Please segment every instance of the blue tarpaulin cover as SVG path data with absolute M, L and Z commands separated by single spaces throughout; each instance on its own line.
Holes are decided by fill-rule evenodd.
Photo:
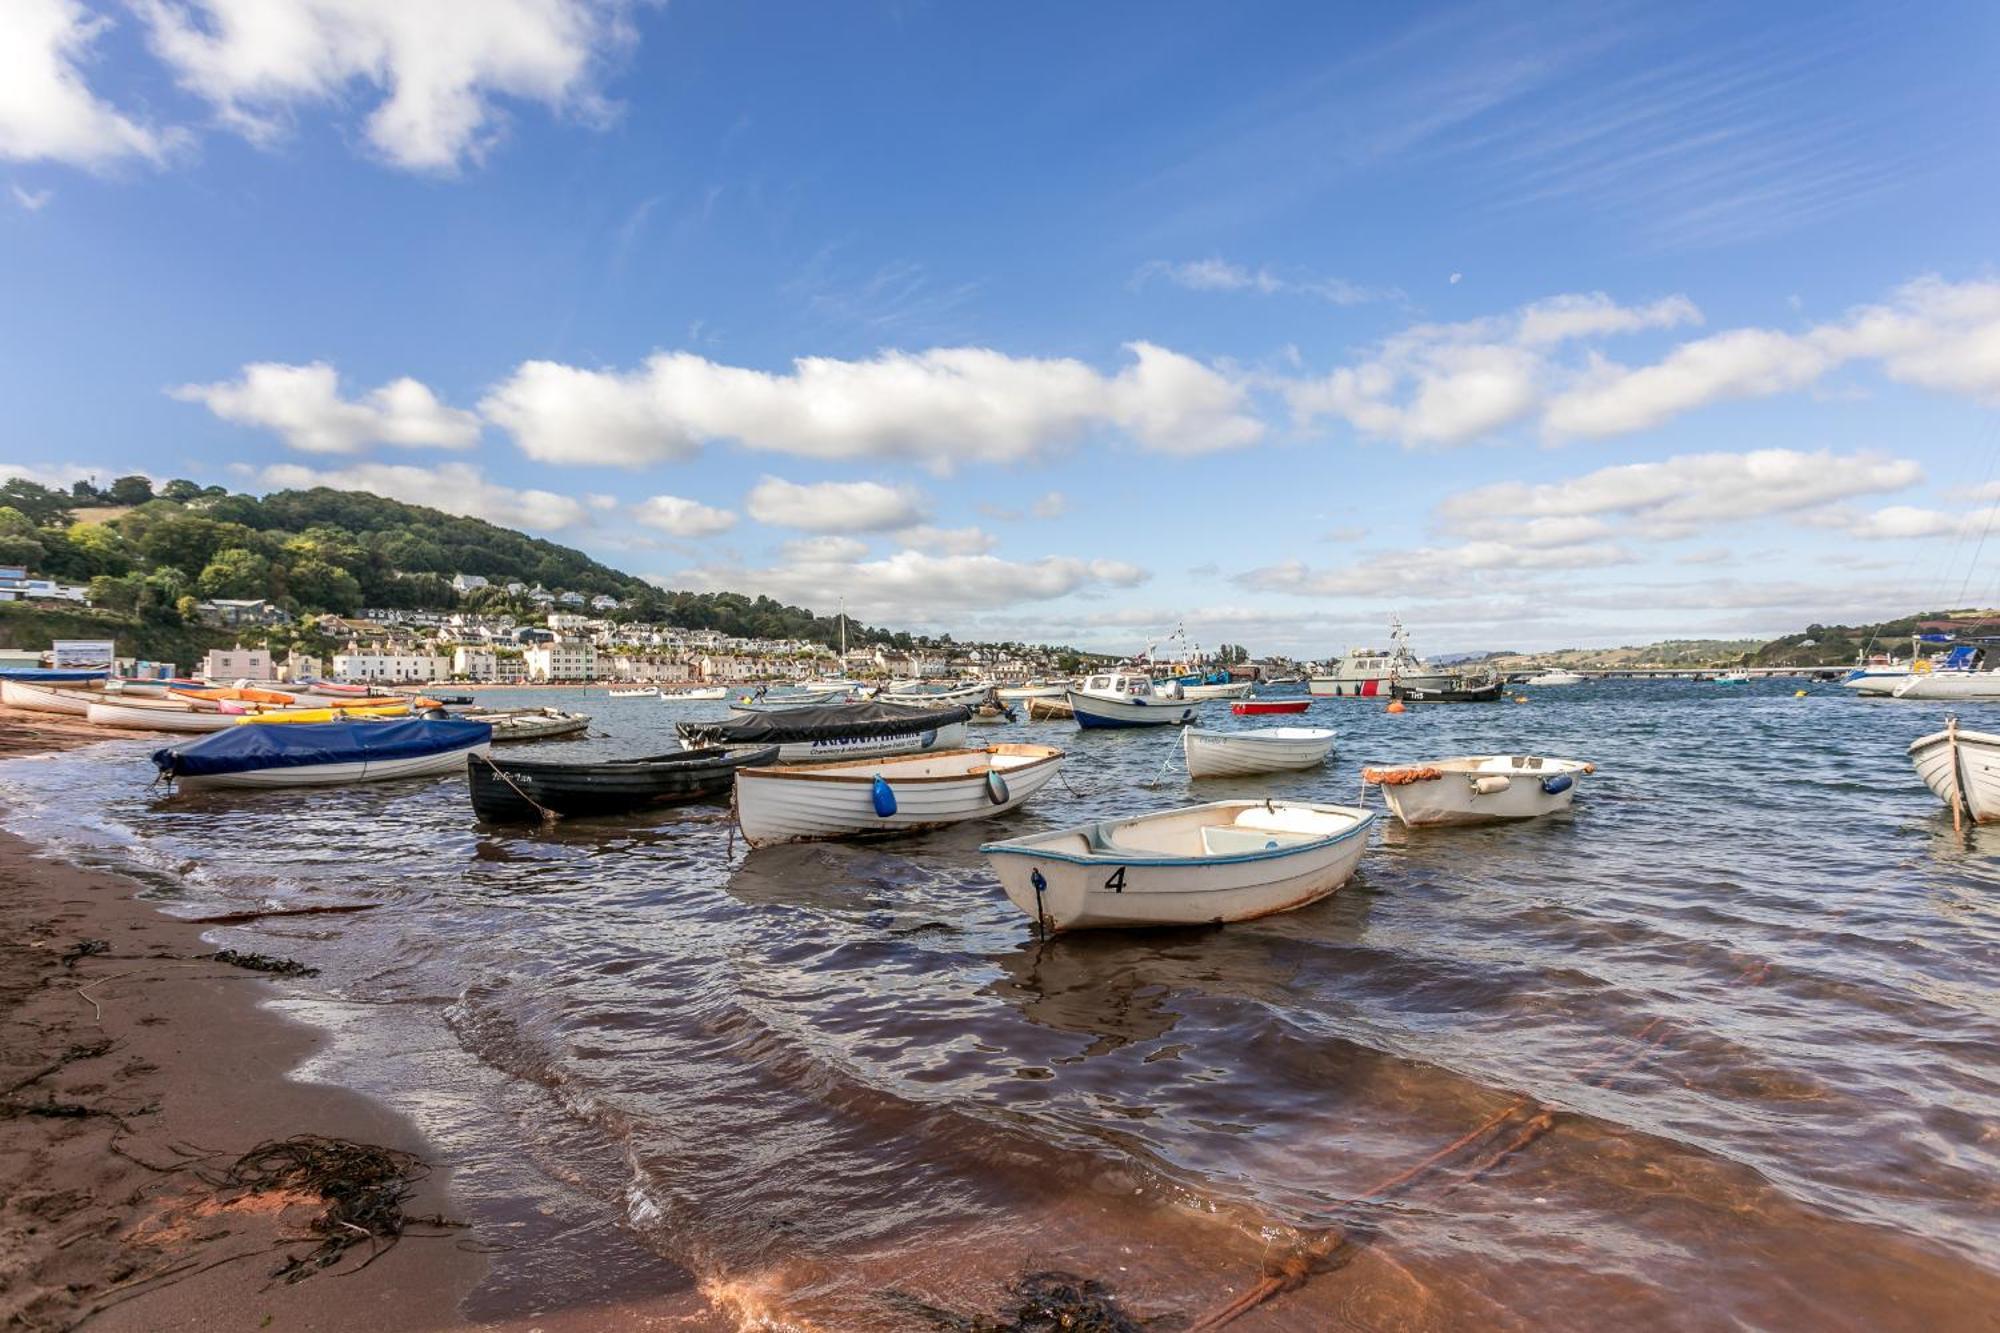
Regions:
M 477 744 L 491 739 L 492 729 L 489 723 L 458 719 L 440 720 L 416 719 L 317 723 L 245 724 L 206 734 L 190 744 L 162 749 L 152 756 L 157 768 L 167 778 L 235 773 L 273 768 L 414 758 Z
M 54 683 L 105 679 L 109 673 L 103 670 L 57 670 L 37 668 L 0 669 L 0 678 L 31 683 Z

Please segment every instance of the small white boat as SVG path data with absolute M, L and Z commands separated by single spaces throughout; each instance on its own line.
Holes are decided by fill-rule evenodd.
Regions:
M 1968 813 L 1975 823 L 2000 821 L 2000 735 L 1959 729 L 1955 718 L 1951 718 L 1943 731 L 1921 737 L 1909 746 L 1908 753 L 1919 776 L 1953 812 L 1955 822 Z
M 1014 809 L 1038 792 L 1057 773 L 1065 753 L 1051 746 L 1014 744 L 984 748 L 952 749 L 899 758 L 851 760 L 784 767 L 746 768 L 737 773 L 735 803 L 739 828 L 752 848 L 790 842 L 889 834 L 941 827 Z
M 1017 702 L 1036 698 L 1047 699 L 1064 697 L 1070 687 L 1066 682 L 1048 683 L 1030 682 L 1024 685 L 997 687 L 997 697 L 1004 702 Z
M 1587 678 L 1575 672 L 1560 668 L 1555 668 L 1540 673 L 1527 679 L 1523 684 L 1530 686 L 1570 686 L 1586 683 Z
M 1738 673 L 1724 673 L 1713 678 L 1712 683 L 1720 685 L 1742 685 L 1752 683 L 1749 676 Z
M 1194 708 L 1179 700 L 1160 697 L 1153 681 L 1145 673 L 1130 671 L 1112 671 L 1089 676 L 1083 686 L 1069 690 L 1065 696 L 1080 727 L 1087 729 L 1189 724 L 1194 718 Z
M 614 687 L 608 690 L 608 697 L 615 698 L 658 698 L 662 694 L 658 686 L 644 686 L 642 687 Z
M 1242 775 L 1313 768 L 1323 763 L 1335 744 L 1335 731 L 1329 728 L 1279 727 L 1224 732 L 1189 727 L 1182 732 L 1183 747 L 1189 775 L 1194 778 Z
M 691 701 L 719 701 L 728 698 L 730 693 L 729 688 L 722 686 L 700 687 L 662 692 L 660 696 L 663 700 L 670 702 Z
M 1254 684 L 1251 680 L 1221 684 L 1181 684 L 1180 697 L 1190 703 L 1216 699 L 1237 699 L 1249 697 Z
M 984 699 L 996 688 L 988 682 L 946 688 L 885 691 L 878 695 L 878 701 L 882 703 L 926 707 L 938 707 L 952 705 L 968 705 Z
M 1363 782 L 1381 786 L 1391 811 L 1408 827 L 1458 825 L 1541 817 L 1570 807 L 1582 777 L 1595 771 L 1594 765 L 1585 761 L 1517 755 L 1455 758 L 1396 768 L 1363 768 Z
M 1299 908 L 1332 894 L 1347 881 L 1366 848 L 1374 814 L 1357 807 L 1269 800 L 1220 802 L 1041 834 L 982 846 L 1009 899 L 1050 933 L 1084 928 L 1192 925 L 1242 921 Z
M 841 700 L 845 695 L 839 691 L 806 693 L 800 692 L 772 693 L 757 694 L 746 690 L 730 700 L 731 712 L 752 712 L 821 707 Z
M 483 722 L 491 726 L 493 743 L 497 744 L 540 740 L 575 734 L 586 731 L 592 720 L 591 716 L 550 707 L 501 710 L 473 709 L 452 715 L 462 720 Z
M 2000 671 L 1951 671 L 1939 670 L 1910 675 L 1896 684 L 1890 692 L 1896 699 L 1933 700 L 2000 700 Z
M 107 702 L 89 703 L 85 716 L 90 724 L 111 728 L 183 733 L 215 732 L 231 728 L 251 714 L 198 709 L 186 704 L 163 701 L 143 702 Z
M 106 697 L 101 682 L 79 682 L 75 684 L 49 684 L 11 679 L 0 679 L 0 704 L 21 710 L 67 714 L 78 716 L 86 715 L 93 701 Z

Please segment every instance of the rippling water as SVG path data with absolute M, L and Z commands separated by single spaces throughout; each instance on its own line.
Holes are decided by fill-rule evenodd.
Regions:
M 323 988 L 285 1003 L 339 1038 L 316 1073 L 369 1087 L 419 1117 L 450 1159 L 485 1236 L 509 1238 L 474 1314 L 696 1287 L 747 1324 L 837 1329 L 910 1327 L 890 1288 L 958 1309 L 991 1309 L 1009 1276 L 1043 1265 L 1099 1276 L 1140 1313 L 1197 1316 L 1246 1289 L 1270 1260 L 1338 1223 L 1350 1242 L 1309 1281 L 1246 1317 L 1240 1327 L 1988 1327 L 2000 1302 L 2000 1009 L 1995 1002 L 1999 827 L 1958 836 L 1903 754 L 1943 711 L 1829 690 L 1671 682 L 1547 689 L 1523 705 L 1436 707 L 1391 717 L 1369 701 L 1320 701 L 1306 720 L 1340 730 L 1335 760 L 1317 774 L 1189 783 L 1172 732 L 1077 733 L 1070 724 L 1021 724 L 982 733 L 1068 747 L 1067 778 L 1004 820 L 890 842 L 743 850 L 714 806 L 541 830 L 476 827 L 459 779 L 318 792 L 156 796 L 141 743 L 0 766 L 2 793 L 36 836 L 142 872 L 162 898 L 379 901 L 381 911 L 226 932 L 324 966 Z M 1312 909 L 1230 928 L 1034 939 L 976 854 L 981 840 L 1207 799 L 1270 793 L 1353 803 L 1362 764 L 1525 749 L 1597 762 L 1571 815 L 1505 828 L 1406 832 L 1387 818 L 1353 882 Z M 671 723 L 706 707 L 591 695 L 604 738 L 528 748 L 536 758 L 670 749 Z M 1499 1131 L 1363 1205 L 1353 1204 L 1524 1098 L 1533 1100 Z M 1208 726 L 1258 724 L 1209 704 Z M 576 691 L 519 698 L 576 705 Z

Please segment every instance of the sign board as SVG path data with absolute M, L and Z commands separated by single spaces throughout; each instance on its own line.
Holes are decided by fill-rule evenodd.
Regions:
M 53 642 L 52 667 L 57 670 L 89 671 L 96 670 L 111 672 L 115 667 L 115 642 L 107 640 L 58 640 Z

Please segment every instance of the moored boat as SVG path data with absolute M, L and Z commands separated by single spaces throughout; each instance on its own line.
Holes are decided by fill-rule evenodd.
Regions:
M 727 687 L 721 686 L 700 687 L 662 692 L 660 697 L 665 701 L 672 702 L 691 701 L 719 701 L 728 698 L 730 693 Z
M 567 817 L 620 814 L 656 805 L 677 804 L 721 796 L 730 790 L 738 769 L 749 764 L 774 762 L 777 748 L 733 752 L 716 747 L 680 751 L 654 756 L 592 762 L 524 761 L 477 755 L 466 760 L 470 798 L 477 818 L 491 823 L 542 819 L 545 812 Z
M 1451 687 L 1452 674 L 1435 669 L 1410 650 L 1407 633 L 1398 617 L 1390 618 L 1392 646 L 1387 649 L 1366 647 L 1350 649 L 1333 672 L 1313 675 L 1309 679 L 1309 694 L 1318 697 L 1387 697 L 1395 686 L 1420 689 L 1446 689 Z
M 607 693 L 609 698 L 658 698 L 662 694 L 658 686 L 640 686 L 638 687 L 611 687 Z
M 1073 828 L 982 846 L 1010 901 L 1051 933 L 1086 928 L 1191 925 L 1242 921 L 1302 907 L 1332 894 L 1348 880 L 1365 849 L 1375 814 L 1355 807 L 1269 800 L 1220 802 Z
M 1004 702 L 1017 702 L 1032 699 L 1061 699 L 1070 687 L 1066 682 L 1048 683 L 1030 680 L 1027 684 L 1016 686 L 1001 686 L 996 689 L 997 697 Z
M 1232 704 L 1231 713 L 1239 715 L 1303 714 L 1310 706 L 1311 700 L 1307 698 L 1281 699 L 1270 699 L 1258 698 L 1242 700 Z
M 587 730 L 592 720 L 590 715 L 549 707 L 497 710 L 475 709 L 455 715 L 465 720 L 485 722 L 492 727 L 494 744 L 535 741 L 579 734 Z
M 1490 672 L 1451 674 L 1447 685 L 1440 687 L 1394 684 L 1391 689 L 1392 698 L 1408 702 L 1431 703 L 1464 703 L 1495 702 L 1501 698 L 1503 685 L 1499 678 Z
M 1553 668 L 1532 676 L 1522 683 L 1529 686 L 1568 686 L 1586 683 L 1586 678 L 1578 673 L 1561 668 Z
M 1223 683 L 1181 684 L 1180 697 L 1188 702 L 1199 702 L 1217 699 L 1239 699 L 1249 697 L 1255 682 L 1247 681 Z
M 1087 729 L 1136 727 L 1185 724 L 1193 720 L 1194 708 L 1180 700 L 1160 697 L 1155 681 L 1142 672 L 1116 670 L 1090 675 L 1082 686 L 1068 690 L 1066 698 L 1080 727 Z
M 716 722 L 683 722 L 675 727 L 684 744 L 740 749 L 779 745 L 781 764 L 855 757 L 875 757 L 963 747 L 969 710 L 961 706 L 927 709 L 871 702 L 744 714 Z
M 1938 670 L 1910 675 L 1896 684 L 1890 692 L 1894 698 L 1920 700 L 2000 700 L 2000 671 L 1959 670 L 1955 671 Z
M 972 704 L 986 699 L 996 688 L 986 681 L 967 685 L 947 687 L 919 687 L 902 690 L 885 690 L 878 697 L 879 702 L 927 707 L 936 707 L 954 704 Z
M 945 826 L 1012 810 L 1037 793 L 1057 773 L 1065 752 L 1044 745 L 1006 744 L 983 748 L 955 749 L 887 759 L 859 759 L 784 767 L 745 768 L 738 774 L 735 802 L 739 826 L 752 847 L 779 843 L 891 834 Z
M 1074 710 L 1066 698 L 1047 698 L 1035 697 L 1027 700 L 1025 706 L 1028 720 L 1033 721 L 1062 720 L 1073 720 L 1075 716 Z
M 404 720 L 346 721 L 288 727 L 233 727 L 187 744 L 155 751 L 153 760 L 162 778 L 186 787 L 282 787 L 337 784 L 425 776 L 457 771 L 472 753 L 484 753 L 491 741 L 492 729 L 484 723 L 416 718 Z
M 1968 814 L 1975 823 L 2000 821 L 2000 735 L 1960 729 L 1955 718 L 1950 718 L 1944 730 L 1919 738 L 1910 745 L 1907 751 L 1919 777 L 1952 810 L 1955 823 Z
M 1407 826 L 1457 825 L 1541 817 L 1570 807 L 1582 778 L 1596 770 L 1593 764 L 1583 761 L 1522 755 L 1462 757 L 1391 768 L 1363 768 L 1363 782 L 1381 786 L 1390 809 Z
M 1334 747 L 1336 735 L 1332 728 L 1274 727 L 1237 731 L 1214 731 L 1190 726 L 1182 732 L 1183 750 L 1190 778 L 1243 775 L 1314 768 L 1323 763 Z

